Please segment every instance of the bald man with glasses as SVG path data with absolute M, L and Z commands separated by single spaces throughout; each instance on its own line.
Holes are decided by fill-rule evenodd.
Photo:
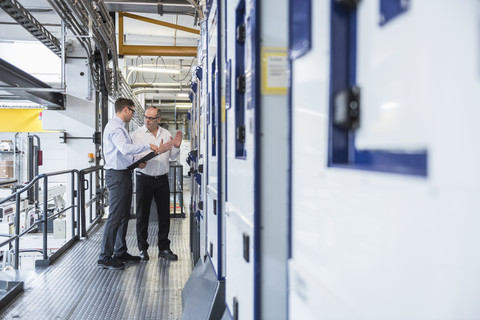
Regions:
M 133 132 L 132 137 L 134 143 L 139 144 L 144 144 L 151 143 L 159 146 L 158 151 L 159 155 L 148 161 L 145 167 L 137 171 L 136 182 L 137 210 L 137 224 L 136 224 L 138 247 L 140 251 L 140 256 L 142 260 L 149 260 L 148 247 L 149 249 L 148 236 L 148 225 L 152 199 L 155 201 L 157 207 L 158 225 L 158 256 L 170 260 L 178 260 L 178 256 L 170 249 L 170 241 L 168 238 L 170 226 L 170 192 L 168 179 L 169 165 L 169 160 L 173 160 L 177 158 L 182 140 L 182 134 L 179 130 L 173 139 L 169 131 L 159 126 L 161 118 L 161 111 L 156 107 L 150 107 L 146 109 L 144 119 L 144 125 Z M 149 152 L 145 152 L 135 157 L 139 158 Z

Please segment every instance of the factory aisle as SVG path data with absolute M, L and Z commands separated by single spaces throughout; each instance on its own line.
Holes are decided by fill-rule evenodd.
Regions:
M 188 217 L 172 219 L 170 232 L 171 248 L 179 256 L 179 260 L 173 262 L 157 257 L 158 249 L 155 245 L 149 248 L 150 260 L 146 262 L 129 263 L 125 270 L 106 270 L 97 268 L 97 262 L 104 225 L 104 220 L 92 231 L 89 238 L 78 242 L 49 267 L 45 269 L 38 269 L 29 273 L 28 279 L 20 279 L 25 281 L 23 293 L 0 313 L 0 319 L 161 319 L 165 320 L 181 319 L 182 313 L 181 292 L 192 270 L 192 261 L 189 246 L 189 221 Z M 135 219 L 129 221 L 127 240 L 130 254 L 138 255 L 135 227 Z M 157 222 L 150 222 L 149 231 L 149 244 L 156 244 Z

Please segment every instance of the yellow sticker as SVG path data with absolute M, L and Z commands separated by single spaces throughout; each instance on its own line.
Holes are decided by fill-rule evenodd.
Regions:
M 262 94 L 272 94 L 283 95 L 287 94 L 289 70 L 288 57 L 286 48 L 266 48 L 262 48 Z
M 225 117 L 226 103 L 225 96 L 222 96 L 221 99 L 221 122 L 224 123 L 225 121 Z

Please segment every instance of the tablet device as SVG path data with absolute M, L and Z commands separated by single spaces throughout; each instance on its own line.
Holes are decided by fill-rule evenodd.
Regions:
M 149 160 L 157 156 L 157 155 L 158 154 L 152 151 L 148 154 L 135 162 L 131 165 L 126 168 L 129 170 L 133 170 L 139 166 L 139 164 Z

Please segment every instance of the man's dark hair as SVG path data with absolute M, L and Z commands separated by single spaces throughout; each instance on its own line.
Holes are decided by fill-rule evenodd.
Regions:
M 124 98 L 118 98 L 115 103 L 115 112 L 117 113 L 123 110 L 124 107 L 133 107 L 135 106 L 134 102 L 130 99 Z

